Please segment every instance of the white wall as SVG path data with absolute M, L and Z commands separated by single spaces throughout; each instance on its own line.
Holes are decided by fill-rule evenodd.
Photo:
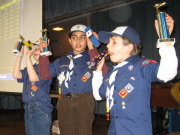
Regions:
M 16 80 L 12 78 L 12 74 L 13 68 L 16 58 L 16 56 L 12 53 L 13 47 L 16 42 L 20 41 L 19 36 L 19 34 L 23 36 L 25 40 L 29 40 L 32 42 L 34 42 L 39 39 L 42 35 L 43 34 L 39 31 L 42 29 L 42 0 L 12 0 L 4 1 L 6 0 L 1 0 L 0 3 L 0 57 L 1 58 L 0 63 L 0 92 L 16 92 L 21 93 L 22 91 L 22 84 L 18 84 Z M 25 62 L 23 58 L 22 68 L 24 68 L 25 64 Z

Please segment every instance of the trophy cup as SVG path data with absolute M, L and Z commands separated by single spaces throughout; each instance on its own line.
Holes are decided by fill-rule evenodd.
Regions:
M 12 51 L 14 54 L 18 56 L 22 56 L 22 55 L 21 51 L 20 53 L 22 46 L 25 44 L 23 43 L 25 39 L 20 35 L 19 36 L 19 37 L 21 40 L 18 45 L 17 48 Z
M 156 9 L 157 15 L 156 15 L 157 17 L 159 29 L 159 33 L 160 39 L 158 39 L 157 44 L 157 48 L 165 47 L 169 46 L 173 46 L 175 42 L 175 39 L 174 38 L 170 38 L 167 26 L 166 24 L 165 13 L 160 11 L 159 8 L 167 4 L 165 3 L 167 2 L 162 2 L 164 3 L 155 4 L 154 6 Z
M 47 46 L 44 46 L 43 48 L 43 52 L 39 54 L 42 56 L 44 56 L 42 55 L 48 56 L 52 55 L 51 50 L 50 52 Z M 47 29 L 42 29 L 41 31 L 43 34 L 43 40 L 47 42 L 45 43 L 48 43 L 47 33 Z

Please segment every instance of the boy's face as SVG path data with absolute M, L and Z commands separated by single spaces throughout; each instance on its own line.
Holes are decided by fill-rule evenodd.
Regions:
M 69 43 L 71 44 L 74 54 L 78 54 L 84 52 L 86 48 L 87 44 L 87 40 L 86 35 L 84 32 L 76 31 L 75 33 L 74 31 L 69 39 Z
M 112 36 L 111 38 L 110 36 L 109 42 L 108 46 L 107 44 L 108 51 L 110 54 L 110 58 L 112 62 L 118 63 L 123 61 L 129 57 L 130 57 L 130 53 L 132 49 L 132 45 L 131 44 L 127 45 L 128 46 L 123 45 L 123 41 L 121 37 L 119 36 Z
M 33 54 L 33 58 L 37 61 L 39 60 L 40 53 L 40 49 L 38 45 L 34 46 L 36 47 L 36 49 Z

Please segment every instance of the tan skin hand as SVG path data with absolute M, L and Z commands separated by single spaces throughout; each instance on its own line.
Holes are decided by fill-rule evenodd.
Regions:
M 105 62 L 105 58 L 103 57 L 101 61 L 98 65 L 96 71 L 98 72 L 102 71 L 103 66 Z
M 166 15 L 166 22 L 169 33 L 169 35 L 171 35 L 174 28 L 174 21 L 171 16 L 170 17 L 167 13 Z M 158 35 L 159 38 L 160 36 L 159 35 L 159 31 L 158 22 L 156 19 L 154 25 L 155 25 L 156 31 Z
M 23 56 L 24 52 L 24 45 L 22 45 L 21 51 L 20 51 L 22 55 L 21 58 Z M 16 49 L 19 43 L 17 41 L 15 45 L 14 44 L 14 49 Z
M 94 47 L 90 39 L 87 37 L 87 45 L 89 50 L 95 49 L 94 48 Z M 95 32 L 93 32 L 94 36 L 97 38 L 98 38 L 98 34 Z
M 36 50 L 38 48 L 34 45 L 31 45 L 32 49 L 33 50 L 29 50 L 27 47 L 27 50 L 26 57 L 30 57 Z

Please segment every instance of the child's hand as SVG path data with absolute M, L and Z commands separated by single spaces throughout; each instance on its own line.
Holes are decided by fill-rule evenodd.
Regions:
M 50 40 L 48 38 L 48 43 L 44 40 L 43 40 L 42 36 L 40 39 L 39 37 L 40 43 L 39 42 L 40 51 L 43 52 L 43 47 L 47 47 L 49 44 Z
M 166 15 L 166 23 L 168 28 L 169 34 L 170 35 L 171 35 L 174 28 L 174 21 L 172 17 L 167 14 Z
M 36 50 L 37 49 L 35 45 L 32 44 L 31 47 L 33 49 L 29 50 L 27 47 L 26 57 L 30 57 Z
M 86 37 L 87 41 L 87 45 L 89 50 L 90 50 L 94 49 L 93 45 L 91 41 L 88 37 Z
M 22 57 L 24 53 L 24 45 L 22 45 L 21 49 L 20 53 L 21 51 Z M 14 46 L 14 50 L 18 47 L 19 43 L 20 42 L 16 42 L 16 44 Z
M 87 45 L 89 50 L 95 49 L 94 48 L 94 47 L 90 39 L 87 37 Z M 96 32 L 93 32 L 94 35 L 97 39 L 98 37 L 98 36 Z
M 105 61 L 105 58 L 103 57 L 100 63 L 97 65 L 96 70 L 98 72 L 102 71 L 103 66 Z

